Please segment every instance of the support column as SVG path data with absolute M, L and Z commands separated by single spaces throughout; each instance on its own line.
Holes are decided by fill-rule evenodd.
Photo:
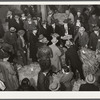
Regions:
M 41 5 L 41 9 L 42 21 L 46 20 L 47 18 L 47 16 L 46 5 Z

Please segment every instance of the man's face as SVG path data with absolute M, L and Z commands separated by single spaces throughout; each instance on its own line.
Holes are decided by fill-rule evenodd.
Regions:
M 33 30 L 33 34 L 36 34 L 37 32 L 37 30 Z
M 70 47 L 71 44 L 70 41 L 66 41 L 66 42 L 65 46 Z
M 68 28 L 68 27 L 67 23 L 64 23 L 64 27 L 65 29 Z
M 55 27 L 55 23 L 54 24 L 53 22 L 52 27 Z
M 34 22 L 37 26 L 38 22 L 37 19 L 36 21 L 35 19 Z
M 66 15 L 69 15 L 71 13 L 69 12 L 71 11 L 67 10 L 65 11 Z
M 96 15 L 94 14 L 91 16 L 94 18 L 96 18 Z
M 80 16 L 82 14 L 79 12 L 77 12 L 77 15 Z
M 19 16 L 15 15 L 15 19 L 18 20 L 19 18 Z
M 28 18 L 29 23 L 31 20 L 32 22 L 31 18 Z

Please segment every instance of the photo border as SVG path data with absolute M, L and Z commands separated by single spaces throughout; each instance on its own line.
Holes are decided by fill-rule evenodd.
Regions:
M 98 92 L 74 92 L 73 91 L 69 92 L 51 92 L 53 91 L 49 92 L 43 92 L 43 90 L 41 94 L 41 92 L 34 91 L 36 92 L 25 92 L 25 90 L 23 94 L 23 92 L 14 92 L 16 91 L 10 92 L 11 91 L 7 92 L 3 91 L 5 92 L 0 92 L 0 99 L 3 100 L 12 100 L 10 99 L 17 100 L 31 100 L 29 99 L 33 100 L 37 99 L 38 100 L 45 100 L 43 99 L 50 100 L 57 99 L 61 100 L 65 99 L 63 100 L 78 100 L 76 99 L 83 100 L 99 100 L 100 98 L 100 93 Z M 24 1 L 26 5 L 28 1 L 29 3 L 30 1 L 30 5 L 32 3 L 36 4 L 37 2 L 39 3 L 40 1 L 43 5 L 44 2 L 48 2 L 47 5 L 58 2 L 61 2 L 61 5 L 63 2 L 67 2 L 67 6 L 68 4 L 72 4 L 72 6 L 74 1 L 75 2 L 77 3 L 75 4 L 74 5 L 80 5 L 80 4 L 85 5 L 90 5 L 90 4 L 93 5 L 93 4 L 96 5 L 94 4 L 100 5 L 100 1 L 99 0 L 80 0 L 82 1 L 78 0 L 55 0 L 57 1 L 53 0 L 19 0 L 21 1 L 17 0 L 0 0 L 0 6 L 3 3 L 4 6 L 7 2 L 8 5 L 17 5 L 19 1 L 19 4 L 22 4 Z M 84 4 L 81 2 L 85 2 L 85 4 Z M 87 3 L 87 2 L 91 2 L 88 4 Z M 99 3 L 97 2 L 99 1 Z M 77 4 L 78 2 L 79 4 Z M 65 5 L 64 3 L 63 5 Z

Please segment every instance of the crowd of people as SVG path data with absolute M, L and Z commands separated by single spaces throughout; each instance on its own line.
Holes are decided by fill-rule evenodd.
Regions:
M 78 9 L 76 12 L 76 16 L 72 13 L 70 8 L 65 10 L 65 13 L 66 17 L 62 23 L 62 25 L 59 20 L 54 18 L 54 14 L 58 12 L 56 10 L 55 12 L 51 10 L 48 13 L 47 19 L 43 21 L 41 15 L 36 15 L 36 17 L 33 13 L 27 12 L 31 10 L 27 10 L 24 7 L 24 9 L 22 14 L 13 14 L 13 12 L 9 11 L 8 10 L 7 16 L 5 20 L 8 24 L 8 31 L 4 33 L 4 35 L 0 32 L 0 87 L 1 91 L 74 91 L 75 89 L 75 84 L 82 83 L 79 88 L 78 91 L 99 91 L 100 89 L 100 72 L 99 66 L 95 74 L 91 73 L 84 75 L 83 63 L 80 57 L 79 52 L 80 50 L 85 48 L 90 50 L 94 52 L 96 54 L 100 53 L 100 17 L 95 10 L 96 9 L 92 10 L 93 6 L 89 6 L 82 10 Z M 36 87 L 33 86 L 28 78 L 24 78 L 21 82 L 20 84 L 19 79 L 19 77 L 17 65 L 21 65 L 22 67 L 35 62 L 39 63 L 40 67 L 40 70 L 38 74 L 37 85 Z M 2 24 L 1 26 L 2 30 L 0 31 L 5 32 L 3 30 Z M 83 53 L 85 53 L 84 50 Z

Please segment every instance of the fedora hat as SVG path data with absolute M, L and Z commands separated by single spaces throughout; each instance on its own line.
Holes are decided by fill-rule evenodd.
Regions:
M 10 32 L 16 32 L 16 29 L 13 27 L 11 27 L 10 30 Z
M 24 35 L 25 33 L 25 31 L 23 30 L 19 30 L 17 34 L 20 36 L 20 35 Z
M 40 34 L 38 38 L 38 40 L 42 40 L 44 38 L 43 34 Z
M 95 75 L 94 77 L 92 74 L 88 74 L 90 75 L 87 75 L 85 80 L 86 80 L 87 83 L 92 84 L 96 81 Z
M 60 86 L 60 83 L 55 81 L 56 82 L 51 83 L 49 87 L 49 88 L 51 91 L 55 91 L 59 90 Z
M 55 33 L 50 36 L 57 38 L 58 36 L 59 38 L 59 34 Z
M 0 43 L 4 43 L 4 40 L 2 39 L 0 39 Z
M 68 18 L 69 19 L 66 19 L 62 22 L 65 23 L 70 23 L 68 22 L 72 20 Z
M 53 13 L 53 11 L 51 9 L 48 13 L 48 15 L 54 14 Z
M 4 91 L 6 87 L 4 83 L 2 83 L 4 82 L 0 80 L 0 88 L 3 92 Z
M 53 19 L 52 21 L 51 19 L 51 24 L 58 24 L 59 22 L 59 20 L 57 19 Z
M 43 22 L 42 20 L 42 25 L 45 24 L 47 24 L 47 21 L 45 19 Z
M 98 26 L 97 26 L 92 29 L 95 31 L 99 31 L 100 30 Z
M 72 35 L 67 35 L 60 38 L 63 40 L 68 40 L 72 39 Z
M 41 42 L 44 43 L 48 43 L 48 42 L 47 38 L 42 35 L 44 34 L 40 34 L 38 39 L 40 43 Z

